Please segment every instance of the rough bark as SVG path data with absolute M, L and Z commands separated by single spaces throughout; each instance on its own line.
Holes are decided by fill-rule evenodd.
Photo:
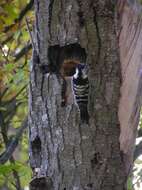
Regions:
M 33 59 L 31 64 L 30 87 L 29 105 L 30 109 L 29 114 L 30 162 L 34 175 L 30 185 L 30 189 L 79 190 L 122 190 L 126 188 L 127 175 L 125 165 L 122 146 L 121 152 L 119 142 L 120 128 L 120 124 L 118 116 L 118 108 L 120 96 L 121 78 L 121 69 L 118 40 L 118 33 L 119 29 L 118 20 L 116 12 L 116 2 L 113 0 L 60 0 L 35 0 L 36 16 L 35 36 L 36 48 L 40 59 L 35 59 L 37 55 L 33 51 Z M 68 79 L 68 89 L 70 90 L 72 98 L 65 107 L 61 107 L 61 94 L 62 78 L 58 77 L 56 73 L 46 74 L 41 69 L 42 65 L 49 65 L 49 59 L 48 48 L 55 45 L 64 46 L 76 43 L 80 44 L 85 50 L 87 54 L 87 63 L 89 66 L 89 80 L 90 84 L 89 103 L 88 107 L 90 118 L 88 125 L 80 123 L 79 109 L 74 100 L 71 88 L 71 79 Z
M 137 128 L 139 120 L 140 110 L 142 101 L 141 97 L 142 91 L 142 59 L 141 55 L 142 49 L 142 18 L 141 13 L 142 7 L 136 1 L 132 1 L 128 0 L 129 1 L 119 1 L 118 8 L 120 26 L 119 37 L 120 56 L 121 62 L 122 83 L 121 90 L 121 96 L 119 106 L 119 117 L 121 129 L 120 140 L 120 146 L 123 153 L 124 160 L 126 173 L 128 174 L 132 168 L 133 164 L 133 156 L 135 145 L 135 141 L 137 133 Z

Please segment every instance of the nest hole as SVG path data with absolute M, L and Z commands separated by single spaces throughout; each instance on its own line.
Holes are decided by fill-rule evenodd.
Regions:
M 75 74 L 75 69 L 77 65 L 77 64 L 81 63 L 85 63 L 86 61 L 86 57 L 87 57 L 86 53 L 85 48 L 82 48 L 79 43 L 76 43 L 72 44 L 66 45 L 62 47 L 58 45 L 50 46 L 48 50 L 48 55 L 50 63 L 50 66 L 51 72 L 54 72 L 62 74 L 64 76 L 73 76 L 74 72 Z

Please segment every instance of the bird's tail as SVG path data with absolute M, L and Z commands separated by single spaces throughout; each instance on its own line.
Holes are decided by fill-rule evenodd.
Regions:
M 88 111 L 87 104 L 79 103 L 78 106 L 79 106 L 80 114 L 81 122 L 84 123 L 88 124 L 89 122 L 89 116 Z

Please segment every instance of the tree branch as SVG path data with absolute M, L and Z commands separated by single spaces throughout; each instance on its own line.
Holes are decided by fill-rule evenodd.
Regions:
M 22 92 L 27 86 L 27 84 L 23 86 L 11 100 L 9 100 L 9 103 L 16 99 Z M 7 89 L 6 87 L 0 96 L 0 102 L 1 100 L 9 89 L 8 86 Z M 9 83 L 11 84 L 13 81 L 12 79 Z
M 29 52 L 30 49 L 32 49 L 32 45 L 31 44 L 27 44 L 24 48 L 23 46 L 23 50 L 22 48 L 21 51 L 19 53 L 15 54 L 15 60 L 13 61 L 18 61 L 21 57 L 22 59 L 22 56 Z
M 17 20 L 19 21 L 22 20 L 26 13 L 33 7 L 34 1 L 35 0 L 30 0 L 30 1 L 21 12 Z
M 9 31 L 15 24 L 21 21 L 28 11 L 32 8 L 34 1 L 35 0 L 31 0 L 20 13 L 18 18 L 15 19 L 13 24 L 10 25 L 5 27 L 4 31 L 5 33 Z
M 7 134 L 7 132 L 3 116 L 1 112 L 0 113 L 0 119 L 1 131 L 4 142 L 4 143 L 6 147 L 7 148 L 9 140 Z M 17 190 L 21 190 L 22 188 L 21 189 L 20 179 L 16 170 L 13 169 L 13 174 L 15 181 L 16 188 Z M 10 163 L 13 163 L 14 165 L 15 161 L 15 160 L 13 156 L 12 155 L 9 159 Z
M 9 42 L 9 41 L 13 39 L 14 34 L 12 34 L 9 36 L 3 41 L 1 43 L 2 46 Z
M 0 155 L 0 164 L 3 164 L 8 161 L 11 157 L 17 146 L 19 142 L 19 140 L 27 126 L 28 119 L 26 118 L 28 117 L 26 117 L 21 126 L 21 128 L 20 128 L 15 136 L 15 138 L 11 140 L 11 141 L 6 149 L 6 151 Z

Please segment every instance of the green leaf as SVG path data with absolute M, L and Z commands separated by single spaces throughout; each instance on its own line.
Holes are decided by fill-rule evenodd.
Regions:
M 13 76 L 14 82 L 16 84 L 20 84 L 20 82 L 24 80 L 25 77 L 24 72 L 22 69 L 20 70 Z
M 18 40 L 21 34 L 21 31 L 19 30 L 15 32 L 14 37 L 15 40 Z
M 131 180 L 130 176 L 127 181 L 127 190 L 133 190 L 132 178 Z
M 4 7 L 4 9 L 7 13 L 10 19 L 11 18 L 13 21 L 16 17 L 17 18 L 18 15 L 17 15 L 16 11 L 15 6 L 14 6 L 11 4 L 6 4 Z
M 21 181 L 22 186 L 25 187 L 23 186 L 28 186 L 29 183 L 31 179 L 32 173 L 31 169 L 29 169 L 31 168 L 26 165 L 23 165 L 20 169 L 19 174 Z
M 5 164 L 0 166 L 0 175 L 8 175 L 9 174 L 14 170 L 18 171 L 20 166 L 21 165 L 14 163 L 16 164 Z
M 9 72 L 13 71 L 15 65 L 12 63 L 8 63 L 7 65 L 6 63 L 4 67 L 7 72 Z

